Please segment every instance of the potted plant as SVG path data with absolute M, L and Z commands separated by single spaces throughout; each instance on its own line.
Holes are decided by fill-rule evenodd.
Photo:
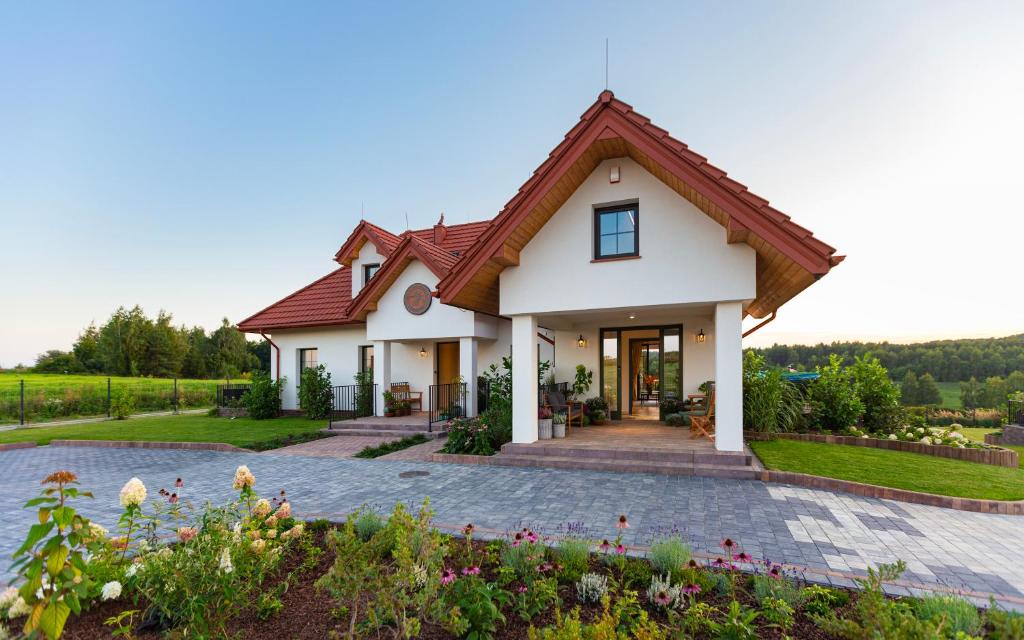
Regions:
M 411 406 L 410 402 L 406 400 L 401 402 L 399 406 L 400 406 L 400 415 L 407 416 L 411 414 Z
M 593 372 L 586 369 L 584 365 L 581 364 L 576 366 L 575 379 L 572 385 L 571 394 L 573 399 L 583 396 L 590 390 L 593 380 Z
M 601 424 L 608 419 L 608 403 L 600 396 L 587 399 L 584 404 L 585 415 L 589 417 L 592 424 Z
M 385 417 L 393 417 L 396 415 L 397 405 L 394 395 L 389 391 L 384 391 L 383 396 L 385 407 Z
M 538 411 L 538 437 L 543 440 L 552 438 L 553 420 L 553 414 L 550 408 L 542 407 Z
M 596 425 L 602 425 L 607 418 L 606 412 L 600 409 L 597 409 L 592 411 L 588 414 L 591 424 Z
M 566 437 L 566 414 L 562 413 L 555 413 L 552 418 L 552 436 L 557 439 Z

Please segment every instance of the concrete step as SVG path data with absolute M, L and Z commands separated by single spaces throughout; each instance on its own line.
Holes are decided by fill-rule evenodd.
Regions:
M 336 431 L 363 430 L 380 430 L 414 432 L 427 432 L 429 429 L 427 423 L 417 424 L 385 424 L 368 422 L 352 421 L 332 422 L 330 429 Z M 438 424 L 434 426 L 434 431 L 443 429 L 443 424 Z
M 621 460 L 594 458 L 584 458 L 561 456 L 539 456 L 507 454 L 503 452 L 491 457 L 491 464 L 518 467 L 568 469 L 573 471 L 578 469 L 626 473 L 648 473 L 666 475 L 699 476 L 738 479 L 757 479 L 757 473 L 753 468 L 734 465 L 683 463 L 675 462 L 633 460 Z
M 532 457 L 550 457 L 599 460 L 638 463 L 698 464 L 724 466 L 750 467 L 753 458 L 745 452 L 688 451 L 648 449 L 576 447 L 563 445 L 546 445 L 542 442 L 528 444 L 509 443 L 502 446 L 501 453 L 515 456 Z
M 419 434 L 431 439 L 446 437 L 447 432 L 439 428 L 429 433 L 425 428 L 421 431 L 415 431 L 394 429 L 366 428 L 345 428 L 347 429 L 328 428 L 320 431 L 334 436 L 369 436 L 392 437 L 397 439 Z

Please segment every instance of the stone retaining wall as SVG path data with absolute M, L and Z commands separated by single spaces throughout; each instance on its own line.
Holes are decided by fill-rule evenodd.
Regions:
M 1016 425 L 1007 425 L 1003 427 L 1001 434 L 985 434 L 985 443 L 995 445 L 1009 445 L 1024 446 L 1024 427 Z
M 1018 469 L 1019 461 L 1017 451 L 999 448 L 991 449 L 961 448 L 942 445 L 930 445 L 906 441 L 831 435 L 783 433 L 774 435 L 775 438 L 803 441 L 865 447 L 907 452 L 1005 467 Z M 746 440 L 770 440 L 773 435 L 756 433 L 744 433 Z

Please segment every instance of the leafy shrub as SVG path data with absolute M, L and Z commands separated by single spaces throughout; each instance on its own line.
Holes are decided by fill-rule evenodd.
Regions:
M 755 575 L 751 582 L 757 601 L 763 604 L 769 600 L 782 600 L 792 608 L 798 607 L 803 599 L 803 594 L 797 585 L 789 580 L 783 580 L 764 575 Z
M 320 364 L 316 367 L 306 367 L 301 374 L 299 392 L 299 405 L 309 419 L 320 420 L 327 418 L 330 414 L 333 402 L 331 376 L 324 365 Z
M 684 613 L 674 620 L 682 630 L 686 632 L 688 637 L 696 637 L 711 630 L 714 620 L 719 616 L 719 611 L 713 606 L 705 602 L 696 602 L 686 608 Z
M 659 574 L 666 574 L 677 580 L 681 576 L 683 568 L 687 565 L 692 557 L 692 549 L 678 537 L 657 540 L 651 545 L 648 557 L 653 569 Z
M 243 396 L 241 401 L 247 410 L 249 417 L 257 420 L 274 418 L 279 415 L 281 408 L 281 391 L 286 380 L 285 377 L 275 381 L 271 379 L 269 372 L 259 371 L 253 374 L 252 382 L 248 389 Z
M 724 612 L 721 621 L 712 621 L 709 628 L 716 634 L 718 638 L 732 640 L 752 640 L 757 638 L 757 630 L 753 623 L 760 616 L 759 612 L 748 608 L 742 605 L 736 600 L 732 600 L 728 610 Z
M 982 623 L 980 614 L 975 606 L 962 598 L 951 595 L 933 595 L 923 597 L 914 604 L 914 611 L 924 621 L 939 622 L 948 637 L 955 638 L 959 632 L 971 636 L 978 633 Z
M 668 426 L 679 427 L 689 427 L 691 423 L 691 419 L 690 416 L 684 413 L 672 413 L 666 415 L 664 421 Z
M 830 356 L 828 365 L 817 368 L 820 377 L 810 383 L 808 391 L 809 398 L 813 408 L 815 421 L 818 427 L 835 430 L 845 429 L 855 424 L 863 414 L 864 407 L 856 392 L 849 372 L 842 368 L 842 358 L 834 354 Z
M 443 452 L 453 454 L 463 454 L 489 456 L 494 454 L 495 450 L 492 443 L 490 430 L 484 419 L 473 419 L 459 418 L 448 423 L 448 434 L 445 446 L 441 448 Z
M 373 369 L 367 369 L 367 370 L 359 372 L 353 377 L 357 387 L 355 395 L 356 417 L 373 416 L 375 403 L 373 381 Z M 385 392 L 385 396 L 390 394 L 390 392 Z
M 364 542 L 368 541 L 379 531 L 384 528 L 385 523 L 382 517 L 375 512 L 370 510 L 360 510 L 354 521 L 355 534 Z
M 769 597 L 761 601 L 761 605 L 760 616 L 767 622 L 772 625 L 780 628 L 784 631 L 788 631 L 794 624 L 794 615 L 795 611 L 792 604 L 781 598 Z
M 868 353 L 861 357 L 856 357 L 853 365 L 848 368 L 857 395 L 864 407 L 863 424 L 868 431 L 878 431 L 892 427 L 899 422 L 901 414 L 899 407 L 899 390 L 889 377 L 888 372 L 875 357 Z
M 444 597 L 449 610 L 455 612 L 448 624 L 448 629 L 461 637 L 485 639 L 493 637 L 497 630 L 498 623 L 504 623 L 506 619 L 500 608 L 511 600 L 511 594 L 492 583 L 486 582 L 477 575 L 468 575 L 457 579 L 449 585 Z
M 588 542 L 571 538 L 564 538 L 558 542 L 556 549 L 556 556 L 558 563 L 562 565 L 560 579 L 567 583 L 573 583 L 579 580 L 589 566 L 590 546 Z
M 572 393 L 574 397 L 584 396 L 590 390 L 593 380 L 593 371 L 587 370 L 583 364 L 578 364 L 575 370 L 575 378 L 572 387 Z
M 846 592 L 818 585 L 811 585 L 804 588 L 801 592 L 801 598 L 805 612 L 812 615 L 827 616 L 835 609 L 845 606 L 848 602 L 849 598 Z
M 121 388 L 112 398 L 110 407 L 111 415 L 117 419 L 122 420 L 126 419 L 135 412 L 135 399 L 127 388 Z
M 622 564 L 621 577 L 622 588 L 627 589 L 643 589 L 649 584 L 653 575 L 653 570 L 649 562 L 639 558 L 626 557 Z
M 662 415 L 666 415 L 678 413 L 685 411 L 685 406 L 681 400 L 673 398 L 662 399 L 659 405 L 660 409 Z
M 764 357 L 752 351 L 748 351 L 744 353 L 743 368 L 743 418 L 744 428 L 753 431 L 769 433 L 786 432 L 791 431 L 799 418 L 803 403 L 800 393 L 794 384 L 785 379 L 780 370 L 766 368 Z
M 1024 614 L 1013 611 L 1009 611 L 997 608 L 992 601 L 986 616 L 986 625 L 990 631 L 989 637 L 995 640 L 1018 640 L 1024 637 Z
M 607 415 L 608 409 L 608 405 L 606 401 L 603 397 L 598 396 L 586 399 L 584 403 L 586 408 L 586 413 L 593 413 L 599 411 L 605 412 Z
M 584 573 L 576 584 L 576 588 L 578 599 L 583 603 L 596 603 L 601 601 L 608 593 L 608 580 L 606 576 L 592 573 Z

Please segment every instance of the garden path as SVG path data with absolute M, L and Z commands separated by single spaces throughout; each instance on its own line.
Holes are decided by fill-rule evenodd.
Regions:
M 257 477 L 256 489 L 270 496 L 283 489 L 301 516 L 338 518 L 363 504 L 388 511 L 397 500 L 415 506 L 429 495 L 439 526 L 454 529 L 468 522 L 495 536 L 527 525 L 548 535 L 573 534 L 595 539 L 615 537 L 614 523 L 619 513 L 627 514 L 632 527 L 624 531 L 624 542 L 640 550 L 654 538 L 674 533 L 687 539 L 700 557 L 714 556 L 723 537 L 737 539 L 751 556 L 791 564 L 812 580 L 848 585 L 870 565 L 902 559 L 908 563 L 908 574 L 891 590 L 956 590 L 985 601 L 990 595 L 1006 606 L 1024 608 L 1024 517 L 964 512 L 760 482 L 711 478 L 497 467 L 255 453 L 76 447 L 42 447 L 0 453 L 0 555 L 10 556 L 35 518 L 21 506 L 39 491 L 39 480 L 56 469 L 71 469 L 97 498 L 82 503 L 83 512 L 113 530 L 118 513 L 118 490 L 131 475 L 143 479 L 153 498 L 160 487 L 171 488 L 177 476 L 185 479 L 185 497 L 197 503 L 231 498 L 231 481 L 236 465 L 247 464 Z M 11 578 L 3 566 L 0 581 Z

